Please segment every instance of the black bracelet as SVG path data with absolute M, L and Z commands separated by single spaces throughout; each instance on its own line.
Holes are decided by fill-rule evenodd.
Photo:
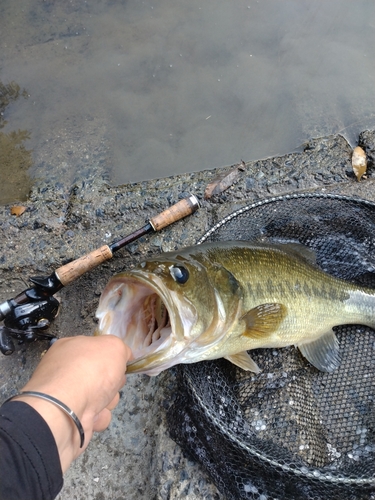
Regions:
M 73 421 L 78 430 L 80 437 L 80 448 L 82 448 L 84 443 L 85 436 L 83 427 L 79 419 L 75 413 L 66 405 L 54 397 L 41 392 L 31 391 L 24 391 L 12 396 L 5 400 L 3 404 L 17 397 L 24 396 L 38 397 L 47 401 L 54 404 L 67 414 Z

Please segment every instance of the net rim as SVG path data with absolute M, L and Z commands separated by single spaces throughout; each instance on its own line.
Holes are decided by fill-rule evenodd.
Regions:
M 318 198 L 338 200 L 353 203 L 361 204 L 375 208 L 375 203 L 365 199 L 348 196 L 329 193 L 295 193 L 293 194 L 289 194 L 266 198 L 262 200 L 246 205 L 242 208 L 238 209 L 222 219 L 200 237 L 196 244 L 201 244 L 205 242 L 207 238 L 228 222 L 242 214 L 252 209 L 257 208 L 263 205 L 267 205 L 275 202 L 296 199 Z

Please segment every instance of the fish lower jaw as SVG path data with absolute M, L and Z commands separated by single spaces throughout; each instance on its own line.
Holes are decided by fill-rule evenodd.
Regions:
M 155 376 L 160 374 L 161 372 L 167 368 L 168 367 L 165 368 L 161 366 L 157 366 L 153 368 L 149 366 L 147 362 L 140 362 L 136 360 L 131 362 L 127 365 L 126 373 L 127 375 L 132 374 L 143 374 L 151 376 Z
M 129 365 L 128 364 L 126 374 L 129 375 L 140 375 L 155 376 L 159 375 L 161 372 L 165 370 L 165 368 L 161 367 L 155 367 L 154 369 L 150 368 L 140 367 L 133 367 Z
M 145 374 L 151 376 L 155 376 L 159 374 L 163 371 L 173 366 L 179 362 L 178 355 L 171 355 L 169 351 L 168 355 L 167 353 L 169 350 L 167 346 L 163 351 L 152 353 L 146 354 L 140 358 L 133 360 L 127 364 L 127 374 Z

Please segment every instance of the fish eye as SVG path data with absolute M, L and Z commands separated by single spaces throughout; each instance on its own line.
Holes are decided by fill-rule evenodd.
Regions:
M 186 283 L 189 278 L 189 272 L 185 267 L 181 266 L 171 266 L 169 269 L 172 277 L 177 283 L 182 284 Z

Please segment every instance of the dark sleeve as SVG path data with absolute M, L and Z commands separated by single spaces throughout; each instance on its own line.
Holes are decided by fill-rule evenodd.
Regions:
M 32 499 L 45 500 L 54 499 L 62 488 L 63 478 L 57 447 L 52 433 L 46 422 L 39 413 L 26 403 L 16 400 L 5 403 L 0 409 L 0 500 L 28 500 Z

